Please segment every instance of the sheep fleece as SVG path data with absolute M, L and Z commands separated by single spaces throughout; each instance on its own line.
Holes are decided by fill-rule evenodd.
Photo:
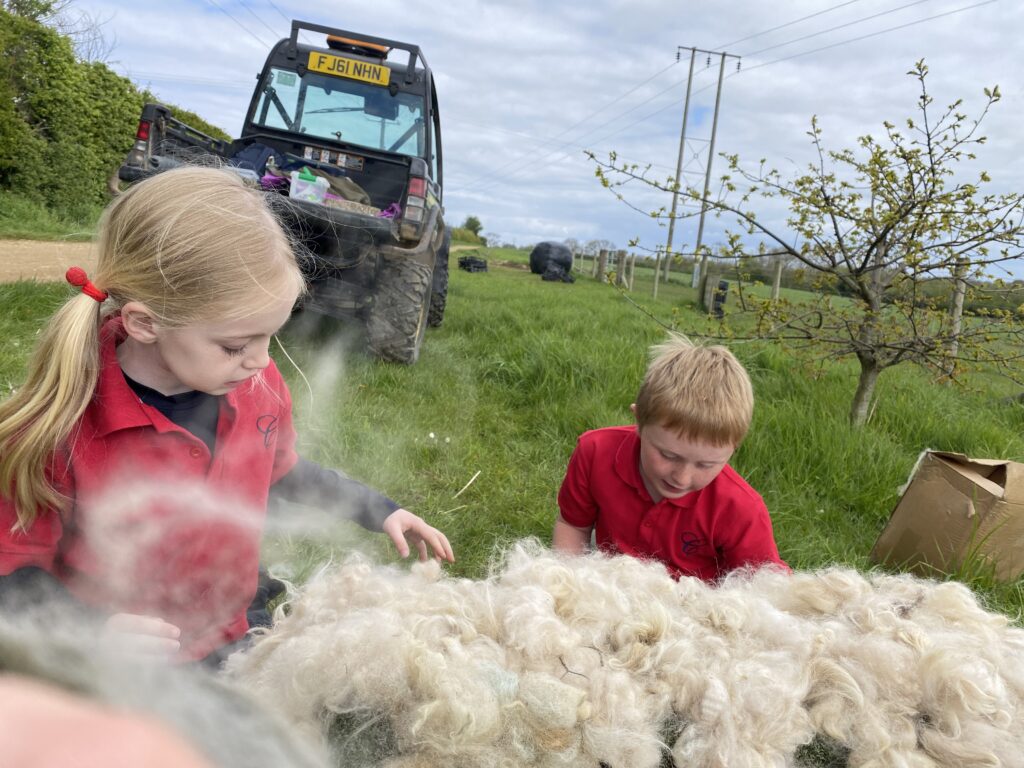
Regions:
M 790 574 L 771 569 L 735 572 L 713 586 L 694 578 L 672 579 L 659 563 L 595 554 L 570 558 L 524 540 L 502 554 L 482 581 L 447 577 L 433 561 L 407 569 L 373 564 L 358 554 L 313 578 L 278 609 L 276 625 L 228 662 L 228 673 L 312 738 L 328 742 L 340 766 L 499 768 L 503 766 L 657 768 L 670 752 L 676 766 L 691 768 L 778 768 L 803 765 L 802 747 L 825 743 L 854 768 L 934 768 L 938 766 L 1020 766 L 1024 760 L 1024 631 L 984 608 L 963 584 L 934 582 L 906 575 L 862 574 L 844 567 Z

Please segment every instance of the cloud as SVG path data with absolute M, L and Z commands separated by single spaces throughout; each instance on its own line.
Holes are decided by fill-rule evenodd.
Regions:
M 255 78 L 272 41 L 289 33 L 288 16 L 419 44 L 436 74 L 444 137 L 447 218 L 460 223 L 469 214 L 479 216 L 486 230 L 520 243 L 567 237 L 608 239 L 622 247 L 635 235 L 650 243 L 665 240 L 665 230 L 619 202 L 598 184 L 584 147 L 605 156 L 610 149 L 663 178 L 674 174 L 690 52 L 677 47 L 692 46 L 743 56 L 737 73 L 735 58 L 727 58 L 715 149 L 796 172 L 814 159 L 806 133 L 812 115 L 818 115 L 830 148 L 852 148 L 860 134 L 880 135 L 883 120 L 899 122 L 915 112 L 916 83 L 904 74 L 921 57 L 930 68 L 929 86 L 940 106 L 962 97 L 970 115 L 982 106 L 981 87 L 998 83 L 1004 96 L 984 126 L 990 140 L 967 172 L 972 179 L 981 167 L 992 171 L 995 191 L 1019 190 L 1024 165 L 1015 146 L 1018 127 L 1024 120 L 1019 32 L 1024 26 L 1024 8 L 1020 4 L 958 0 L 860 0 L 830 4 L 801 0 L 781 5 L 748 0 L 680 4 L 669 0 L 575 0 L 568 2 L 459 0 L 417 6 L 390 0 L 364 6 L 348 5 L 340 16 L 336 2 L 281 0 L 191 0 L 160 6 L 113 0 L 78 0 L 79 7 L 109 21 L 105 29 L 116 38 L 115 66 L 171 102 L 194 110 L 229 132 L 239 131 Z M 698 53 L 692 90 L 685 169 L 689 182 L 703 183 L 720 60 Z M 721 225 L 708 223 L 705 243 L 721 236 Z M 657 201 L 649 191 L 637 194 L 645 210 Z M 711 165 L 716 178 L 725 168 L 720 156 Z M 784 211 L 767 209 L 782 225 Z M 693 240 L 684 221 L 681 236 Z

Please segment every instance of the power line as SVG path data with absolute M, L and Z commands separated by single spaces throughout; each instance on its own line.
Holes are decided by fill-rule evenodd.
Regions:
M 628 109 L 616 115 L 610 119 L 580 134 L 570 141 L 563 142 L 534 162 L 541 163 L 564 148 L 572 146 L 572 142 L 579 142 L 584 138 L 598 131 L 602 128 L 613 123 L 660 96 L 674 89 L 681 81 L 674 83 L 650 97 Z M 470 182 L 467 186 L 472 187 L 477 186 L 480 181 L 484 181 L 496 175 L 502 169 L 518 163 L 521 158 L 508 162 L 500 169 L 496 169 L 480 176 Z M 528 167 L 528 164 L 523 164 L 506 176 L 505 181 L 515 177 L 518 172 Z M 556 158 L 554 162 L 558 162 L 568 156 L 569 152 L 563 152 L 561 156 Z M 677 64 L 679 62 L 674 62 L 671 66 L 664 69 L 655 75 L 656 76 L 661 74 Z M 609 105 L 589 115 L 592 116 L 597 114 Z M 577 126 L 585 122 L 587 118 L 575 124 Z M 650 81 L 653 77 L 645 81 L 641 85 L 645 84 Z M 629 93 L 631 93 L 637 89 L 633 88 Z M 621 98 L 614 101 L 621 100 Z
M 554 136 L 542 141 L 538 149 L 553 143 L 573 129 L 585 123 L 593 117 L 631 94 L 654 79 L 678 64 L 677 60 L 656 73 L 598 109 L 592 112 Z M 502 166 L 476 178 L 467 183 L 466 188 L 475 186 L 478 182 L 500 172 L 506 168 L 516 164 L 522 158 L 518 158 L 508 162 Z M 585 133 L 575 139 L 577 141 L 587 134 Z M 564 142 L 558 146 L 565 146 Z M 612 121 L 619 118 L 615 117 Z
M 478 128 L 486 132 L 497 132 L 504 133 L 519 137 L 535 142 L 543 141 L 542 139 L 520 131 L 516 131 L 498 126 L 489 125 L 460 119 L 459 124 L 463 126 Z M 671 167 L 654 163 L 650 163 L 651 168 L 661 168 L 671 171 Z M 582 150 L 587 149 L 586 145 L 580 144 L 573 144 L 574 149 Z M 632 162 L 631 158 L 620 155 L 619 156 L 623 161 Z M 706 141 L 708 140 L 696 139 L 696 141 Z M 469 185 L 463 185 L 463 190 Z
M 958 13 L 999 1 L 997 0 L 984 0 L 984 1 L 950 11 L 935 15 L 854 38 L 777 59 L 752 66 L 748 66 L 740 71 L 729 74 L 729 78 L 787 60 L 819 52 L 884 34 L 911 26 Z M 647 120 L 676 105 L 671 104 L 663 108 L 621 128 L 614 132 L 603 137 L 598 141 L 604 141 L 639 123 Z M 698 92 L 710 89 L 710 85 L 701 88 Z
M 290 24 L 292 20 L 288 16 L 282 12 L 278 6 L 271 0 L 267 0 L 268 4 L 287 22 Z
M 860 41 L 936 19 L 949 16 L 979 7 L 997 2 L 999 0 L 985 0 L 977 3 L 896 26 L 858 37 L 784 57 L 746 68 L 742 71 L 747 72 L 784 61 L 819 52 L 851 43 Z
M 575 137 L 574 141 L 579 141 L 606 126 L 611 124 L 646 104 L 654 100 L 663 94 L 673 90 L 684 81 L 681 79 L 671 84 L 666 88 L 653 95 L 653 96 L 593 128 Z M 596 143 L 604 141 L 641 122 L 644 122 L 666 110 L 675 107 L 678 102 L 674 101 L 664 107 L 605 136 L 595 142 Z M 899 11 L 910 6 L 901 6 L 901 7 L 890 9 L 840 26 L 835 28 L 840 28 L 883 16 Z M 791 25 L 796 23 L 851 4 L 860 0 L 847 0 L 849 1 L 825 10 L 788 23 L 775 28 L 776 29 Z M 478 186 L 480 182 L 496 176 L 499 171 L 512 165 L 519 161 L 515 160 L 490 173 L 476 178 L 469 182 L 469 187 L 473 187 Z M 569 146 L 569 142 L 564 142 L 536 162 L 542 162 L 562 148 Z M 506 176 L 505 181 L 515 177 L 518 172 L 528 167 L 526 164 L 523 164 Z M 790 44 L 816 35 L 809 35 L 789 41 L 772 48 Z M 916 0 L 908 5 L 914 5 L 930 1 L 928 0 Z M 560 162 L 569 152 L 564 152 L 560 157 L 556 158 L 554 162 Z M 699 93 L 712 87 L 709 85 L 699 89 L 694 93 Z M 750 39 L 765 33 L 758 33 L 743 39 Z M 755 54 L 743 54 L 746 55 L 756 55 L 757 51 Z M 667 68 L 661 72 L 667 71 Z M 582 122 L 589 118 L 585 118 Z
M 746 41 L 796 24 L 862 1 L 860 0 L 847 0 L 847 1 L 823 10 L 810 14 L 763 31 L 752 34 L 724 45 L 715 46 L 715 49 L 722 50 L 737 43 Z M 889 14 L 917 4 L 931 1 L 929 0 L 916 0 L 906 5 L 885 11 L 826 30 L 825 32 L 831 31 Z M 620 118 L 625 115 L 662 94 L 674 89 L 678 85 L 682 83 L 682 79 L 660 92 L 650 99 L 619 115 Z M 772 47 L 773 48 L 788 45 L 817 35 L 824 34 L 824 32 L 814 33 L 814 34 L 792 40 Z M 649 115 L 637 122 L 641 122 L 676 105 L 673 103 Z M 742 56 L 753 56 L 771 48 L 767 48 L 752 53 L 744 54 Z M 700 92 L 712 87 L 709 85 L 697 90 Z M 614 119 L 603 124 L 599 128 L 614 121 Z M 575 139 L 578 140 L 588 134 L 583 134 Z M 636 124 L 635 122 L 626 127 L 630 127 Z
M 252 10 L 249 7 L 244 0 L 237 0 L 240 5 L 276 38 L 279 37 L 279 33 L 271 27 L 259 16 Z
M 268 4 L 289 24 L 289 31 L 292 20 L 289 16 L 282 12 L 280 8 L 271 0 L 267 0 Z M 300 37 L 308 44 L 312 44 L 309 38 L 302 32 L 300 32 Z
M 266 43 L 254 33 L 244 25 L 233 15 L 220 5 L 214 0 L 206 0 L 206 2 L 218 9 L 232 20 L 241 28 L 258 42 L 262 48 L 266 49 L 268 47 Z
M 617 98 L 598 109 L 544 142 L 540 146 L 552 143 L 552 142 L 624 98 L 677 64 L 678 60 L 671 65 L 661 70 Z M 751 35 L 729 44 L 715 47 L 721 50 L 737 42 L 742 42 L 792 25 L 861 1 L 862 0 L 849 0 L 831 8 L 808 15 L 787 23 Z M 680 80 L 646 100 L 600 125 L 576 137 L 573 141 L 577 141 L 637 109 L 661 95 L 673 89 L 683 81 Z M 464 189 L 476 186 L 479 181 L 492 177 L 505 168 L 515 164 L 519 160 L 514 160 L 498 168 L 475 178 L 468 182 Z M 649 117 L 673 106 L 673 105 L 653 113 Z M 559 146 L 568 146 L 569 142 L 565 142 Z M 928 0 L 917 0 L 922 3 Z
M 252 91 L 253 85 L 240 83 L 237 79 L 225 79 L 201 78 L 179 75 L 130 70 L 126 70 L 125 76 L 131 79 L 140 79 L 159 82 L 177 82 L 198 85 L 205 85 L 223 88 Z
M 826 34 L 841 29 L 852 26 L 914 6 L 932 0 L 913 0 L 915 1 L 892 9 L 839 25 L 789 41 L 771 46 L 746 54 L 746 56 L 755 56 L 765 52 Z
M 676 88 L 681 81 L 677 81 L 631 108 L 588 130 L 573 139 L 577 142 L 588 136 L 613 123 L 660 96 Z M 540 158 L 536 163 L 543 162 L 566 147 L 571 146 L 569 141 L 561 143 L 555 148 Z M 502 181 L 507 181 L 515 177 L 520 172 L 530 166 L 524 163 L 504 177 Z M 484 181 L 497 175 L 497 171 L 483 175 L 473 180 L 469 185 L 476 187 L 480 181 Z M 561 152 L 563 153 L 552 162 L 559 162 L 568 156 L 571 152 Z M 676 105 L 675 101 L 652 115 Z M 631 126 L 648 118 L 644 118 L 629 125 Z M 505 166 L 513 165 L 519 160 L 515 160 Z M 625 129 L 621 129 L 610 135 L 615 135 Z
M 737 44 L 796 24 L 818 16 L 823 15 L 843 7 L 851 5 L 862 0 L 846 0 L 848 1 L 832 7 L 800 18 L 780 25 L 748 36 L 725 44 L 714 46 L 716 50 L 723 50 Z
M 727 79 L 761 68 L 784 61 L 867 39 L 918 24 L 927 22 L 942 17 L 951 15 L 995 2 L 999 0 L 984 0 L 984 1 L 957 9 L 910 22 L 832 44 L 751 66 L 747 66 L 738 72 L 730 74 Z M 602 137 L 599 141 L 604 141 L 675 106 L 673 103 L 619 129 L 615 132 Z M 696 91 L 697 93 L 709 89 L 711 84 Z

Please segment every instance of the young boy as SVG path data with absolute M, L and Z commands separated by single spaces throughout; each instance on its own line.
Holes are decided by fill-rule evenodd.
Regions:
M 652 350 L 652 359 L 632 409 L 637 426 L 611 427 L 585 432 L 579 439 L 558 496 L 560 515 L 554 526 L 553 545 L 558 550 L 577 554 L 585 552 L 596 529 L 596 545 L 605 551 L 661 560 L 675 576 L 688 575 L 711 581 L 740 566 L 771 563 L 788 568 L 778 555 L 769 515 L 762 498 L 727 463 L 749 429 L 753 406 L 752 386 L 744 368 L 726 348 L 697 346 L 675 335 Z

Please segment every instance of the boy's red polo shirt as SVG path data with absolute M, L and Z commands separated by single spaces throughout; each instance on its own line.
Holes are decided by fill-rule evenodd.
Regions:
M 256 591 L 261 535 L 270 486 L 286 474 L 297 461 L 289 391 L 273 362 L 262 374 L 262 382 L 250 381 L 222 397 L 213 456 L 204 442 L 140 401 L 124 379 L 114 350 L 125 334 L 117 319 L 102 327 L 101 368 L 96 391 L 70 440 L 67 454 L 54 462 L 54 480 L 72 501 L 65 514 L 44 510 L 27 532 L 11 531 L 17 519 L 10 501 L 0 496 L 0 575 L 28 566 L 38 566 L 56 575 L 78 598 L 111 613 L 122 612 L 158 616 L 182 629 L 182 658 L 198 659 L 247 632 L 246 610 Z
M 640 439 L 635 426 L 595 429 L 580 436 L 558 496 L 562 520 L 578 528 L 596 527 L 596 544 L 603 550 L 663 561 L 675 575 L 689 575 L 712 581 L 730 570 L 749 564 L 776 563 L 788 568 L 778 555 L 769 515 L 761 496 L 727 465 L 708 486 L 677 499 L 666 499 L 654 504 L 643 482 L 639 467 Z

